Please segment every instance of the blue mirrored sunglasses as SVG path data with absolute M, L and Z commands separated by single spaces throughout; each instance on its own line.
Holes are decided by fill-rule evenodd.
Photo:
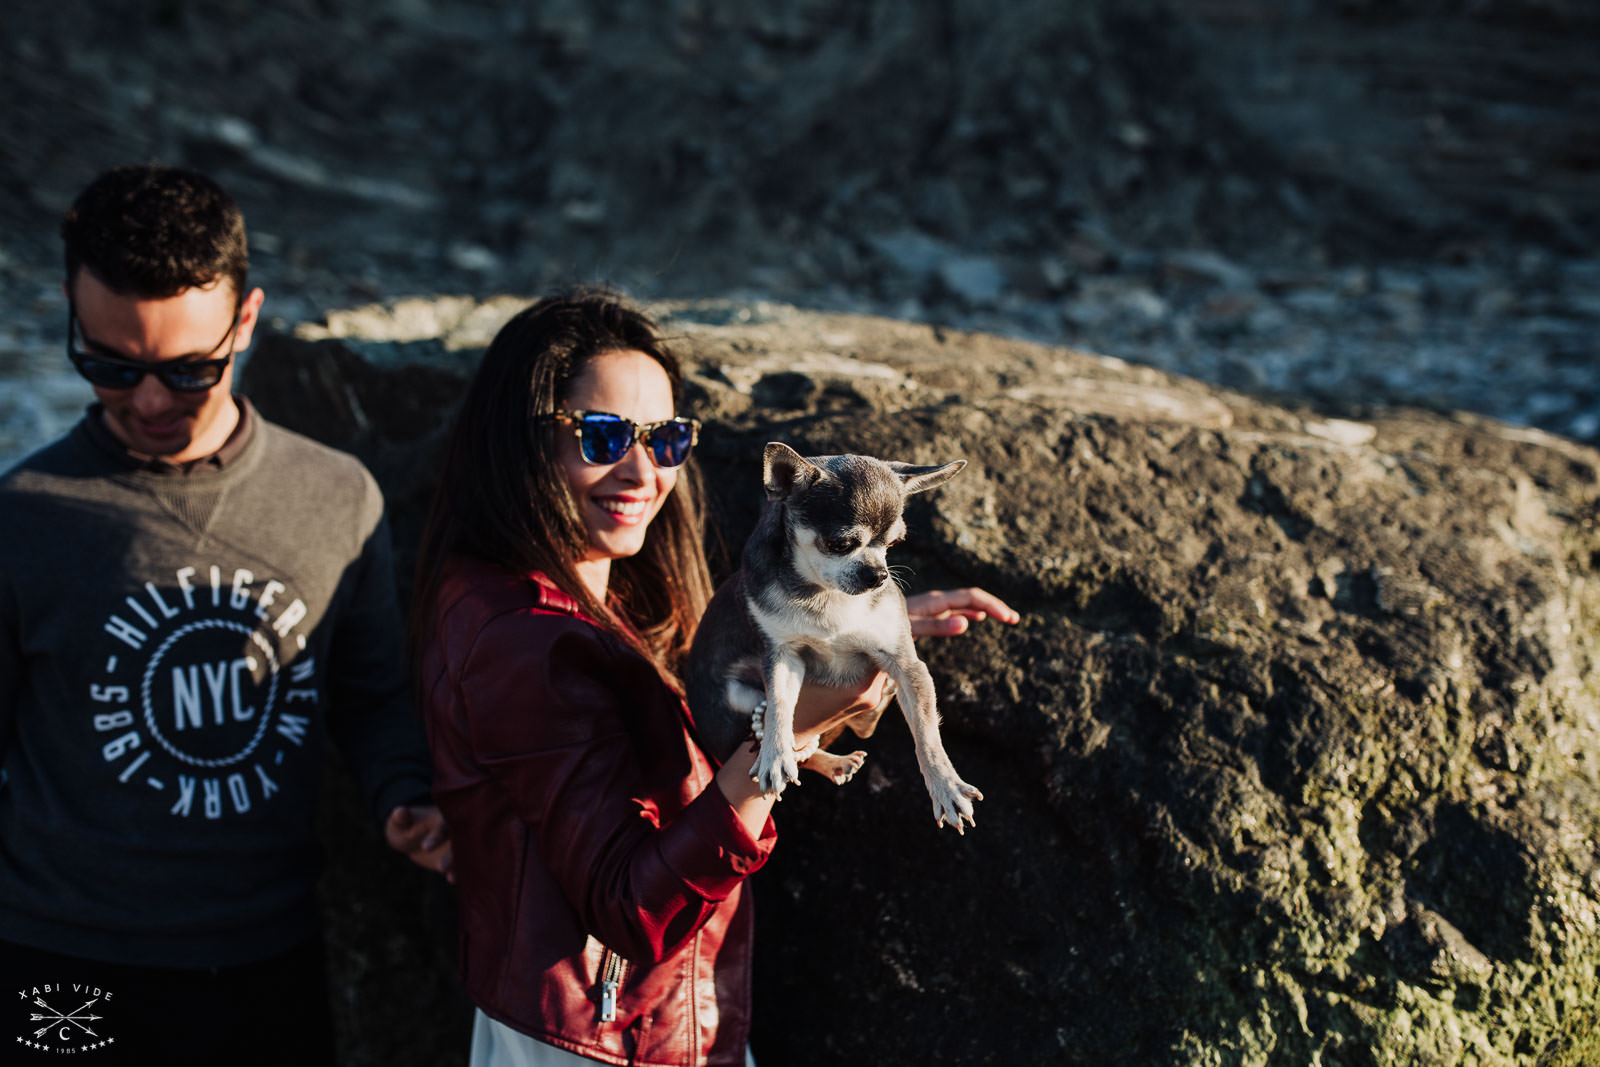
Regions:
M 644 443 L 658 468 L 676 468 L 684 463 L 697 440 L 700 423 L 694 419 L 679 417 L 642 425 L 612 413 L 574 410 L 554 412 L 550 417 L 553 421 L 573 427 L 580 445 L 580 452 L 586 463 L 608 465 L 621 461 L 637 441 Z

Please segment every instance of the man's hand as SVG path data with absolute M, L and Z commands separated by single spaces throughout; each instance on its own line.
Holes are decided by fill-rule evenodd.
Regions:
M 440 873 L 450 882 L 454 884 L 453 859 L 448 828 L 438 808 L 432 805 L 396 806 L 390 813 L 384 826 L 386 842 L 389 846 L 423 868 Z
M 966 632 L 972 622 L 992 618 L 1011 625 L 1019 622 L 1020 615 L 997 597 L 979 588 L 966 588 L 955 590 L 935 590 L 907 597 L 907 609 L 910 616 L 913 636 L 954 636 Z

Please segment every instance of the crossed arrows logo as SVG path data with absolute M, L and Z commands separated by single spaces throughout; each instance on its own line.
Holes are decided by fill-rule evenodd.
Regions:
M 40 1038 L 58 1024 L 70 1023 L 94 1038 L 100 1036 L 85 1023 L 101 1019 L 102 1015 L 86 1014 L 99 998 L 92 999 L 85 1004 L 69 1014 L 63 1014 L 51 1006 L 40 997 L 35 996 L 33 1003 L 51 1013 L 47 1015 L 35 1012 L 30 1015 L 31 1022 L 45 1020 L 45 1025 L 33 1033 L 34 1038 Z

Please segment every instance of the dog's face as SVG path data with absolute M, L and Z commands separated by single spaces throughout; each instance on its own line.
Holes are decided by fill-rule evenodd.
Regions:
M 889 579 L 886 550 L 903 537 L 905 528 L 902 516 L 904 497 L 899 480 L 882 464 L 857 461 L 841 465 L 843 470 L 792 496 L 788 502 L 790 527 L 796 570 L 810 582 L 853 595 L 869 592 Z
M 802 458 L 785 444 L 768 443 L 764 457 L 764 481 L 769 499 L 786 504 L 795 569 L 805 581 L 851 595 L 865 594 L 882 587 L 890 576 L 885 552 L 905 535 L 902 513 L 907 495 L 938 486 L 965 467 L 965 460 L 939 466 L 918 467 L 857 455 Z

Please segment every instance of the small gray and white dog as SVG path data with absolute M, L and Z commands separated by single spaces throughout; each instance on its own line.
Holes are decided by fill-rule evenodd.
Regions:
M 965 466 L 964 459 L 940 466 L 914 466 L 858 455 L 802 457 L 783 443 L 768 443 L 762 463 L 767 504 L 743 551 L 740 570 L 717 590 L 696 632 L 687 669 L 688 698 L 704 743 L 722 761 L 750 738 L 753 714 L 761 747 L 752 774 L 765 793 L 779 795 L 803 766 L 843 785 L 863 766 L 865 752 L 841 756 L 825 751 L 846 725 L 860 737 L 870 736 L 886 704 L 858 714 L 823 737 L 815 750 L 795 752 L 794 706 L 804 680 L 837 685 L 857 684 L 879 669 L 891 678 L 911 732 L 936 819 L 963 832 L 982 793 L 959 778 L 943 747 L 932 677 L 915 652 L 905 598 L 891 577 L 885 551 L 904 536 L 903 508 L 907 496 L 942 485 Z

